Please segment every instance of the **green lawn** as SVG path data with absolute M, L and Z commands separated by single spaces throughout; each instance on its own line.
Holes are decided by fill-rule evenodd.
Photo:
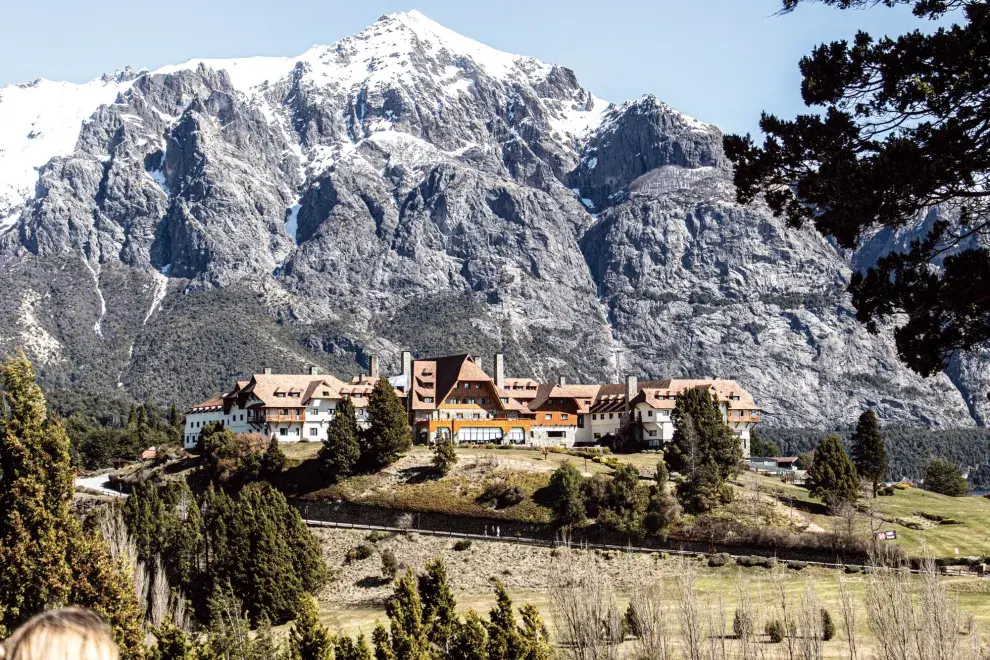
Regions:
M 884 518 L 876 523 L 879 530 L 893 530 L 897 532 L 897 542 L 912 556 L 930 555 L 936 557 L 973 556 L 986 556 L 990 551 L 990 500 L 977 496 L 949 497 L 916 488 L 902 490 L 895 489 L 894 495 L 859 501 L 860 505 L 875 504 L 878 516 Z M 835 527 L 837 520 L 825 514 L 821 502 L 812 497 L 806 488 L 783 483 L 770 477 L 758 477 L 767 488 L 776 491 L 785 502 L 793 501 L 795 506 L 807 510 L 815 523 L 828 530 Z M 963 524 L 947 525 L 930 522 L 919 516 L 920 512 L 957 520 Z M 864 514 L 858 524 L 861 531 L 869 532 L 869 521 Z M 905 523 L 922 523 L 927 529 L 910 529 Z

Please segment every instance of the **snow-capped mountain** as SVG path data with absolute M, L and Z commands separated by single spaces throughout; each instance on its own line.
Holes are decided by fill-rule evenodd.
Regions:
M 889 337 L 870 337 L 854 322 L 844 290 L 851 264 L 814 232 L 789 230 L 763 210 L 736 206 L 718 131 L 648 96 L 615 106 L 582 88 L 571 70 L 491 48 L 446 29 L 416 11 L 383 17 L 359 35 L 291 57 L 196 60 L 150 72 L 126 71 L 81 85 L 43 81 L 0 89 L 0 283 L 0 353 L 25 344 L 51 385 L 124 390 L 136 396 L 186 402 L 262 365 L 291 369 L 313 361 L 338 371 L 353 371 L 374 351 L 389 365 L 407 347 L 419 353 L 505 351 L 510 373 L 591 381 L 618 379 L 623 373 L 735 376 L 754 392 L 774 423 L 807 426 L 847 423 L 870 405 L 888 419 L 943 425 L 970 425 L 985 418 L 978 404 L 968 405 L 958 386 L 966 375 L 921 380 L 899 365 Z

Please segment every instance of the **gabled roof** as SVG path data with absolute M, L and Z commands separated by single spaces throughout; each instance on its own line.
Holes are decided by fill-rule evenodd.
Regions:
M 209 412 L 213 412 L 223 408 L 223 400 L 225 395 L 222 393 L 215 393 L 206 400 L 191 407 L 185 414 L 191 414 Z
M 319 387 L 328 387 L 327 391 L 337 393 L 345 384 L 336 378 L 328 375 L 322 376 L 287 374 L 254 374 L 247 385 L 239 390 L 239 394 L 254 395 L 265 407 L 305 407 L 308 403 L 314 392 L 320 392 Z
M 413 397 L 412 410 L 430 410 L 435 409 L 448 398 L 459 381 L 480 382 L 490 383 L 493 391 L 500 396 L 499 390 L 495 388 L 493 378 L 481 369 L 469 354 L 463 354 L 429 359 L 412 361 L 412 384 L 410 389 Z M 505 407 L 498 396 L 498 404 Z M 426 398 L 431 398 L 432 402 L 426 402 Z
M 640 393 L 634 401 L 636 403 L 643 401 L 658 409 L 673 409 L 675 405 L 675 399 L 677 395 L 691 388 L 705 388 L 715 395 L 718 401 L 727 403 L 729 409 L 759 410 L 752 396 L 735 381 L 726 379 L 665 379 L 667 380 L 644 383 Z

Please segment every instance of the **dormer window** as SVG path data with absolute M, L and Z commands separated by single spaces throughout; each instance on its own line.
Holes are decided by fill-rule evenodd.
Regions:
M 281 398 L 285 397 L 287 395 L 283 392 L 275 392 L 275 396 Z
M 294 398 L 298 398 L 300 397 L 300 393 L 296 392 L 293 392 L 289 394 L 289 396 Z

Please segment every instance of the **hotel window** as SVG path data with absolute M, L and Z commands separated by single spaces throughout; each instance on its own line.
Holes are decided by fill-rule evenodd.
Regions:
M 434 400 L 433 397 L 424 397 L 423 400 L 426 403 L 433 403 Z
M 463 419 L 463 413 L 457 413 L 456 416 L 457 419 Z
M 650 430 L 648 433 L 650 437 L 655 437 L 656 435 L 656 431 L 654 430 Z
M 284 392 L 276 392 L 275 395 L 277 397 L 284 397 L 286 396 Z
M 316 428 L 310 428 L 309 431 L 309 435 L 312 436 L 317 436 L 318 432 L 318 429 Z
M 473 419 L 479 419 L 481 418 L 480 413 L 474 413 L 473 415 Z
M 329 392 L 327 391 L 322 391 L 322 395 L 325 397 L 329 397 Z
M 648 416 L 653 418 L 654 412 L 652 409 L 648 411 Z
M 501 402 L 504 403 L 508 403 L 509 401 L 508 397 L 501 397 Z
M 470 404 L 475 404 L 475 399 L 473 398 L 469 398 L 465 400 L 465 403 Z
M 601 437 L 601 433 L 594 433 L 594 438 L 596 439 L 600 439 Z
M 288 409 L 280 409 L 279 414 L 282 415 L 287 415 L 288 413 Z
M 545 414 L 545 420 L 551 420 L 552 418 L 552 414 Z
M 464 383 L 464 389 L 469 389 L 470 387 L 470 383 Z
M 301 433 L 301 429 L 297 428 L 294 430 L 294 434 L 298 437 Z
M 280 436 L 284 436 L 283 437 L 288 435 L 288 429 L 286 428 L 280 428 L 279 430 Z
M 609 413 L 609 419 L 613 419 L 614 418 L 614 414 L 613 413 Z
M 569 415 L 567 414 L 562 414 L 561 417 L 562 420 L 567 420 L 569 419 Z
M 319 414 L 319 410 L 317 407 L 313 407 L 310 409 L 310 413 L 313 415 L 317 415 Z
M 289 396 L 294 398 L 298 398 L 300 397 L 300 393 L 296 392 L 293 392 L 289 394 Z
M 475 388 L 477 389 L 481 389 L 482 386 L 481 383 L 475 383 Z
M 481 398 L 479 401 L 480 404 L 484 405 L 488 403 L 487 399 L 485 398 Z

